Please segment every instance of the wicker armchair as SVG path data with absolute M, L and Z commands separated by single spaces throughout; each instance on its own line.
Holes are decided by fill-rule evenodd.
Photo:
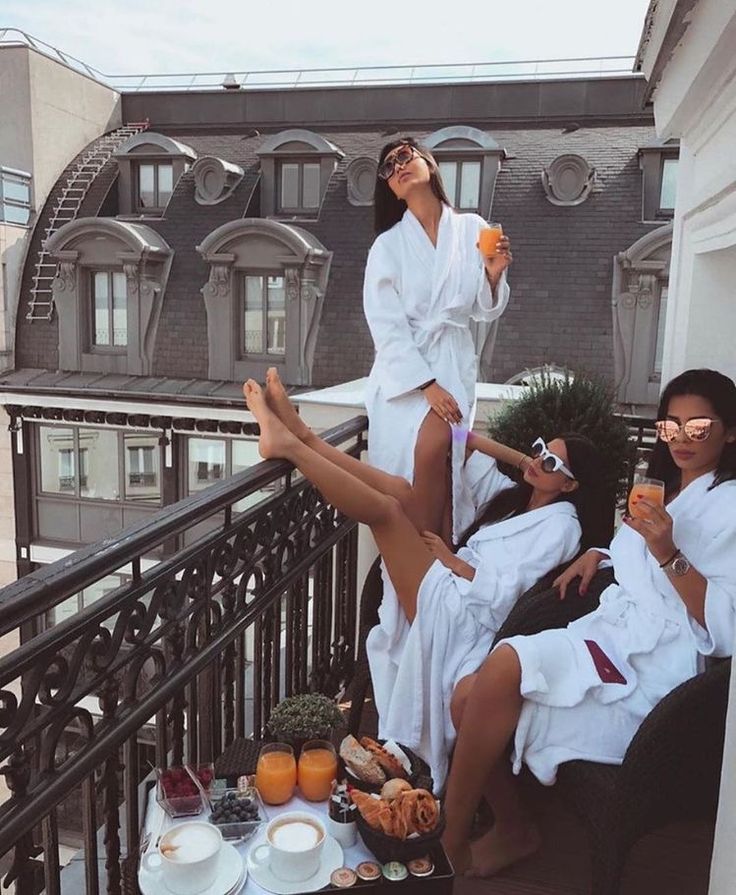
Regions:
M 366 639 L 370 631 L 378 622 L 378 611 L 383 597 L 383 587 L 381 571 L 381 560 L 379 555 L 372 565 L 366 577 L 361 594 L 358 640 L 358 651 L 352 677 L 346 695 L 352 701 L 348 718 L 348 732 L 356 736 L 362 731 L 363 711 L 371 684 L 370 671 L 366 649 Z
M 668 694 L 647 717 L 635 735 L 620 767 L 582 761 L 567 762 L 559 767 L 557 788 L 585 825 L 592 849 L 592 895 L 617 895 L 628 852 L 642 836 L 672 821 L 715 818 L 721 769 L 731 660 L 721 660 Z M 584 600 L 580 600 L 572 584 L 566 600 L 561 602 L 541 583 L 520 599 L 495 640 L 518 634 L 531 634 L 546 629 L 563 626 L 596 607 L 601 591 L 613 580 L 609 570 L 597 573 Z

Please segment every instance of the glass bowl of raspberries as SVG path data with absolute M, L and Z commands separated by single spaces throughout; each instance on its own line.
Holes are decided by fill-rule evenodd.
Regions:
M 213 764 L 177 766 L 157 770 L 157 801 L 168 815 L 173 818 L 197 815 L 205 808 L 211 792 L 214 778 Z

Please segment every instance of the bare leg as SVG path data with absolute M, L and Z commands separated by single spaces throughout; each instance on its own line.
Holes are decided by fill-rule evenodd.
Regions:
M 324 457 L 383 493 L 396 497 L 419 532 L 428 530 L 441 534 L 449 544 L 451 508 L 444 494 L 449 495 L 449 488 L 436 487 L 441 471 L 446 477 L 447 463 L 447 446 L 438 445 L 434 452 L 426 445 L 418 443 L 415 458 L 415 482 L 414 486 L 401 476 L 392 475 L 359 460 L 328 444 L 311 430 L 297 413 L 286 392 L 276 369 L 268 368 L 265 392 L 268 405 L 290 431 L 306 444 Z M 438 425 L 428 426 L 426 434 L 424 424 L 419 435 L 423 442 L 431 439 L 448 440 L 448 425 L 433 415 Z M 441 508 L 437 523 L 433 523 L 426 507 L 427 497 L 425 491 Z M 417 466 L 422 463 L 421 482 L 417 488 Z
M 433 412 L 429 412 L 425 417 L 418 434 L 414 457 L 414 472 L 413 491 L 415 503 L 415 516 L 420 531 L 428 530 L 440 534 L 449 545 L 448 509 L 451 500 L 450 483 L 447 467 L 450 447 L 451 431 L 448 425 Z
M 469 870 L 474 875 L 491 875 L 536 850 L 539 840 L 537 831 L 529 822 L 518 795 L 506 757 L 506 749 L 517 725 L 523 701 L 520 692 L 521 670 L 516 652 L 509 646 L 502 646 L 491 654 L 477 674 L 475 684 L 460 682 L 462 690 L 453 710 L 453 718 L 461 722 L 449 778 L 445 803 L 447 827 L 443 841 L 457 871 Z M 494 812 L 495 824 L 491 831 L 473 844 L 471 856 L 470 833 L 474 814 L 480 798 L 485 794 Z
M 325 498 L 347 516 L 370 526 L 403 610 L 410 622 L 414 620 L 419 587 L 434 558 L 396 499 L 377 490 L 324 457 L 294 436 L 268 407 L 260 386 L 253 380 L 247 380 L 243 390 L 249 407 L 260 426 L 259 452 L 264 459 L 280 458 L 290 461 L 321 491 Z

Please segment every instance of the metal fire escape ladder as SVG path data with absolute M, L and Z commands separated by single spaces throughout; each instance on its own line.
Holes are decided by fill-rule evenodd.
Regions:
M 147 129 L 148 122 L 128 124 L 100 137 L 85 152 L 69 173 L 58 200 L 53 208 L 41 247 L 37 255 L 26 320 L 52 320 L 54 308 L 52 286 L 57 270 L 57 263 L 51 260 L 45 248 L 46 241 L 65 224 L 75 219 L 90 187 L 115 150 L 131 137 Z

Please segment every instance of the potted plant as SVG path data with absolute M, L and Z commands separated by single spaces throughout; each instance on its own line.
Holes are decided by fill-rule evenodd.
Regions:
M 344 720 L 343 716 L 334 700 L 322 694 L 309 693 L 295 695 L 284 699 L 275 707 L 270 716 L 267 727 L 274 740 L 291 744 L 297 756 L 304 742 L 312 739 L 331 739 L 333 730 L 343 726 Z
M 600 477 L 610 496 L 610 526 L 609 539 L 613 532 L 615 503 L 625 501 L 630 468 L 635 461 L 636 451 L 625 420 L 615 413 L 615 400 L 613 391 L 607 383 L 595 377 L 567 372 L 561 376 L 543 371 L 530 379 L 527 392 L 521 397 L 507 404 L 489 420 L 489 433 L 491 437 L 518 450 L 527 451 L 534 439 L 541 435 L 548 438 L 568 432 L 575 432 L 590 438 L 597 447 L 601 458 Z

